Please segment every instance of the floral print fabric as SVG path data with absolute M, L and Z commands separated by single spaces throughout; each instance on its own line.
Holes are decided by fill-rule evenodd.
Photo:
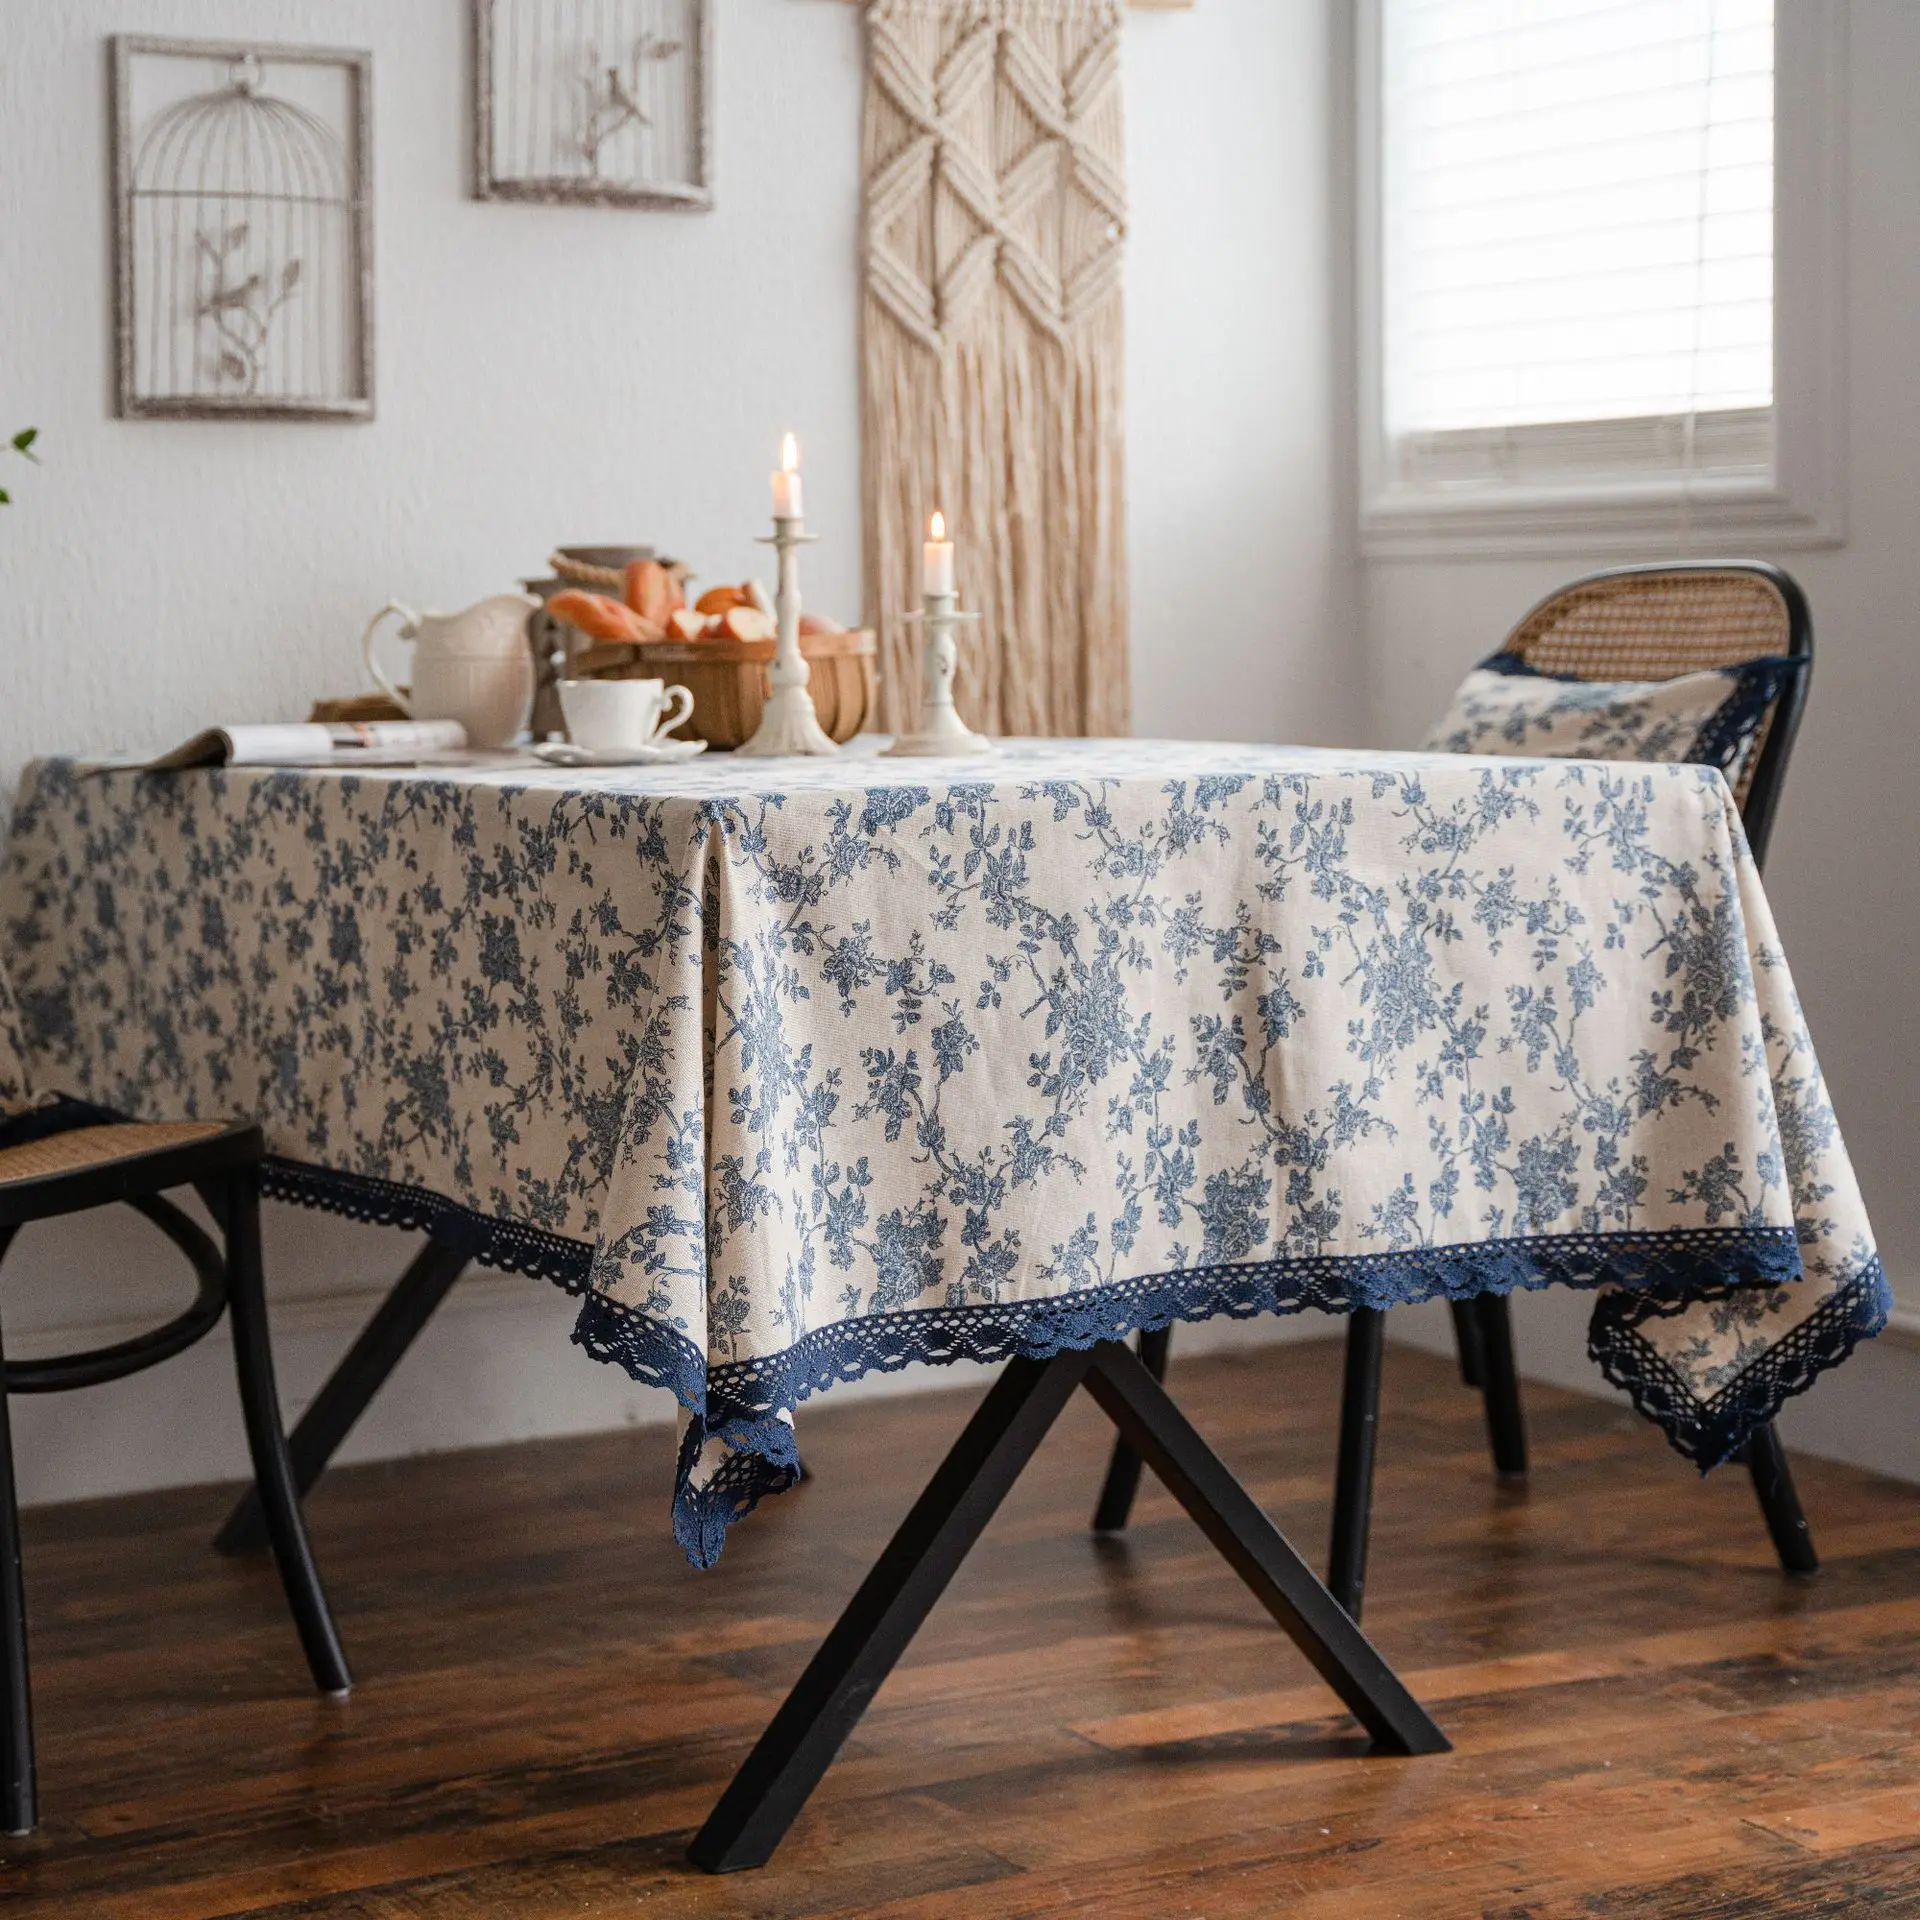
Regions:
M 584 1293 L 578 1341 L 677 1393 L 686 1412 L 675 1531 L 697 1561 L 714 1557 L 726 1524 L 794 1474 L 793 1409 L 834 1380 L 921 1360 L 1045 1353 L 1175 1318 L 1356 1306 L 1560 1282 L 1596 1288 L 1595 1356 L 1688 1454 L 1710 1465 L 1885 1317 L 1884 1283 L 1853 1177 L 1725 785 L 1713 770 L 1128 741 L 1016 744 L 988 763 L 707 761 L 669 769 L 563 774 L 519 764 L 461 772 L 199 771 L 157 776 L 40 762 L 18 796 L 0 914 L 34 1081 L 144 1117 L 250 1113 L 267 1128 L 280 1193 L 465 1238 L 478 1257 L 556 1277 Z
M 1456 691 L 1448 712 L 1424 740 L 1424 750 L 1469 754 L 1656 762 L 1686 762 L 1715 766 L 1735 779 L 1774 700 L 1802 663 L 1789 658 L 1769 659 L 1652 682 L 1609 682 L 1562 679 L 1535 674 L 1512 655 L 1497 655 L 1471 672 Z

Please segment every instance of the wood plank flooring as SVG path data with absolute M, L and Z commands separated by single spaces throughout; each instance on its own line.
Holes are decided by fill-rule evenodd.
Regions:
M 1529 1386 L 1536 1470 L 1525 1490 L 1500 1488 L 1488 1472 L 1476 1400 L 1438 1360 L 1397 1348 L 1390 1352 L 1368 1628 L 1457 1742 L 1449 1757 L 1377 1760 L 1291 1648 L 1150 1477 L 1127 1541 L 1095 1544 L 1085 1531 L 1111 1432 L 1089 1400 L 1071 1409 L 767 1871 L 713 1881 L 682 1865 L 684 1843 L 973 1405 L 966 1392 L 809 1410 L 802 1435 L 816 1479 L 740 1527 L 715 1573 L 690 1572 L 666 1535 L 667 1432 L 511 1447 L 333 1474 L 311 1503 L 317 1544 L 359 1683 L 344 1706 L 312 1697 L 271 1572 L 208 1550 L 228 1494 L 214 1488 L 33 1512 L 25 1529 L 45 1824 L 30 1840 L 0 1842 L 0 1912 L 106 1920 L 464 1920 L 602 1915 L 1008 1920 L 1013 1916 L 1485 1916 L 1505 1920 L 1920 1913 L 1920 1493 L 1842 1467 L 1798 1463 L 1825 1570 L 1803 1582 L 1775 1570 L 1744 1474 L 1701 1481 L 1641 1422 L 1607 1404 Z M 1323 1556 L 1339 1349 L 1318 1345 L 1174 1364 L 1174 1391 L 1310 1559 Z

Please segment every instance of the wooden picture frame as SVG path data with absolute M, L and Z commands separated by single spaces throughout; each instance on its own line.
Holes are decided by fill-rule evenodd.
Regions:
M 476 199 L 704 212 L 713 208 L 714 54 L 718 0 L 472 0 L 473 188 Z
M 326 47 L 117 35 L 108 40 L 117 414 L 130 419 L 367 420 L 374 412 L 370 52 Z

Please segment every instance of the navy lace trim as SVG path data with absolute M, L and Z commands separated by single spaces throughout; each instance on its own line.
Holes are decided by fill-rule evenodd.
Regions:
M 1802 1268 L 1792 1228 L 1683 1230 L 1594 1236 L 1550 1236 L 1358 1256 L 1305 1256 L 1155 1275 L 1039 1300 L 879 1314 L 818 1329 L 781 1353 L 707 1367 L 686 1335 L 595 1291 L 585 1297 L 573 1339 L 594 1357 L 621 1365 L 636 1379 L 671 1389 L 689 1414 L 673 1513 L 676 1536 L 696 1566 L 713 1565 L 728 1526 L 798 1477 L 791 1416 L 799 1403 L 843 1380 L 918 1364 L 999 1363 L 1017 1355 L 1038 1359 L 1183 1320 L 1319 1310 L 1341 1312 L 1552 1286 L 1618 1287 L 1675 1311 L 1746 1288 L 1772 1288 L 1799 1280 Z M 708 1438 L 728 1450 L 723 1463 L 705 1486 L 693 1487 L 688 1474 Z M 1674 1435 L 1697 1416 L 1684 1394 L 1653 1416 Z
M 718 1561 L 729 1528 L 752 1512 L 762 1498 L 788 1490 L 802 1478 L 792 1429 L 781 1427 L 770 1435 L 770 1448 L 777 1448 L 784 1437 L 786 1455 L 743 1447 L 725 1452 L 708 1480 L 697 1488 L 690 1477 L 708 1438 L 703 1422 L 690 1419 L 681 1444 L 672 1515 L 674 1537 L 694 1567 L 708 1570 Z
M 1824 1372 L 1846 1360 L 1861 1340 L 1875 1337 L 1887 1324 L 1893 1297 L 1877 1255 L 1822 1302 L 1818 1309 L 1704 1402 L 1640 1330 L 1649 1320 L 1681 1312 L 1684 1304 L 1633 1294 L 1611 1295 L 1596 1303 L 1587 1349 L 1605 1377 L 1628 1394 L 1638 1411 L 1663 1428 L 1675 1449 L 1706 1472 L 1738 1455 L 1755 1429 L 1773 1420 L 1787 1400 L 1807 1391 Z
M 1374 1308 L 1554 1286 L 1619 1288 L 1596 1303 L 1588 1350 L 1605 1375 L 1703 1471 L 1733 1457 L 1753 1430 L 1884 1326 L 1892 1302 L 1877 1258 L 1705 1404 L 1639 1330 L 1649 1321 L 1737 1291 L 1798 1282 L 1802 1269 L 1792 1229 L 1702 1229 L 1593 1236 L 1548 1236 L 1370 1255 L 1303 1257 L 1155 1275 L 1037 1301 L 880 1314 L 819 1329 L 782 1353 L 712 1366 L 688 1334 L 589 1288 L 592 1247 L 521 1223 L 490 1218 L 418 1187 L 271 1158 L 263 1176 L 268 1195 L 367 1222 L 426 1232 L 481 1264 L 547 1279 L 583 1298 L 572 1341 L 640 1382 L 669 1389 L 687 1414 L 673 1504 L 673 1534 L 696 1567 L 712 1566 L 731 1525 L 801 1477 L 791 1416 L 799 1403 L 841 1381 L 915 1365 L 1044 1357 L 1183 1320 Z M 691 1476 L 709 1440 L 722 1450 L 709 1478 L 696 1487 Z
M 419 1187 L 272 1157 L 264 1164 L 263 1191 L 271 1197 L 371 1224 L 424 1232 L 480 1264 L 549 1280 L 586 1300 L 572 1339 L 599 1359 L 617 1359 L 637 1382 L 666 1387 L 692 1416 L 683 1437 L 673 1505 L 673 1534 L 694 1564 L 705 1567 L 717 1560 L 727 1528 L 771 1492 L 784 1491 L 801 1477 L 791 1426 L 752 1424 L 751 1444 L 738 1422 L 704 1418 L 708 1382 L 704 1353 L 682 1332 L 613 1304 L 587 1287 L 594 1248 L 520 1223 L 490 1218 Z M 732 1447 L 705 1486 L 692 1485 L 691 1471 L 709 1437 Z M 619 1338 L 610 1346 L 597 1330 L 609 1312 L 621 1315 Z
M 1758 658 L 1722 670 L 1735 677 L 1735 690 L 1704 724 L 1696 738 L 1690 758 L 1697 763 L 1714 766 L 1726 772 L 1737 767 L 1776 704 L 1810 662 L 1806 657 L 1779 656 Z
M 419 1187 L 269 1157 L 263 1169 L 263 1191 L 267 1196 L 367 1223 L 421 1231 L 480 1264 L 549 1280 L 576 1295 L 586 1292 L 593 1247 L 519 1222 L 490 1218 Z
M 1545 679 L 1562 677 L 1548 675 L 1530 663 L 1524 654 L 1502 650 L 1480 661 L 1475 670 L 1489 672 L 1508 677 Z

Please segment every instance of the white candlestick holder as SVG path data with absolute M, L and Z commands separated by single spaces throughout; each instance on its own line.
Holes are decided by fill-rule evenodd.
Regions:
M 801 597 L 798 580 L 798 549 L 813 542 L 800 518 L 776 518 L 772 537 L 761 537 L 760 543 L 774 545 L 778 558 L 778 582 L 775 599 L 777 626 L 776 652 L 768 670 L 770 689 L 756 733 L 736 750 L 747 756 L 830 755 L 841 751 L 820 726 L 808 685 L 811 670 L 800 648 Z
M 996 751 L 993 741 L 969 729 L 957 712 L 952 694 L 958 655 L 954 634 L 956 626 L 978 622 L 980 614 L 958 612 L 955 594 L 926 595 L 921 613 L 906 615 L 907 621 L 924 623 L 924 697 L 919 729 L 899 737 L 887 753 L 896 757 L 925 757 L 985 754 Z

